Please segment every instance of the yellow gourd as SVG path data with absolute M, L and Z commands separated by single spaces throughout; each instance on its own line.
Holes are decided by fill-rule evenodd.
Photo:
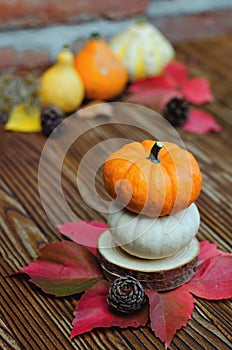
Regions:
M 141 19 L 117 35 L 110 41 L 111 50 L 122 60 L 128 71 L 130 82 L 151 76 L 159 75 L 162 73 L 163 69 L 168 62 L 174 58 L 174 50 L 172 46 L 164 36 L 151 24 L 142 19 Z
M 68 48 L 64 48 L 58 55 L 57 58 L 56 63 L 47 70 L 41 77 L 39 91 L 39 95 L 42 105 L 46 105 L 51 104 L 58 106 L 63 112 L 71 112 L 76 110 L 80 105 L 84 97 L 84 88 L 83 83 L 74 66 L 74 56 Z

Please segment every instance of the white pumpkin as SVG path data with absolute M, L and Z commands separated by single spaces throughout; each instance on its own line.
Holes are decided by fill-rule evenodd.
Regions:
M 173 215 L 155 218 L 151 218 L 146 216 L 133 214 L 129 211 L 124 209 L 108 215 L 108 224 L 110 233 L 114 241 L 124 250 L 128 253 L 135 256 L 146 259 L 159 259 L 169 257 L 176 254 L 190 243 L 197 233 L 200 225 L 200 216 L 196 206 L 193 202 L 188 208 Z
M 122 60 L 128 71 L 130 81 L 141 79 L 150 76 L 160 75 L 168 62 L 174 58 L 174 49 L 167 39 L 163 36 L 161 32 L 151 24 L 145 21 L 139 21 L 114 37 L 110 42 L 110 46 L 113 52 Z

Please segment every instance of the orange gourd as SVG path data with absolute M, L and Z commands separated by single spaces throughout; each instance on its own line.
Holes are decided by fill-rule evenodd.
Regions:
M 120 94 L 124 89 L 128 79 L 127 71 L 123 64 L 111 50 L 107 44 L 99 35 L 95 33 L 82 49 L 76 54 L 75 61 L 75 66 L 83 81 L 87 98 L 105 100 L 110 99 Z
M 163 143 L 146 140 L 140 143 L 136 141 L 125 145 L 120 149 L 113 153 L 105 162 L 103 172 L 105 187 L 108 193 L 133 212 L 137 213 L 141 213 L 150 217 L 163 216 L 176 213 L 186 208 L 197 199 L 200 193 L 202 182 L 202 176 L 197 162 L 191 153 L 181 148 L 175 144 L 167 142 Z

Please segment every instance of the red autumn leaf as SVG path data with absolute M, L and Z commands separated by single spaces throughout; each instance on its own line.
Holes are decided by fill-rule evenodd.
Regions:
M 178 329 L 186 325 L 192 314 L 194 306 L 194 300 L 192 296 L 189 292 L 185 284 L 183 286 L 168 292 L 159 293 L 153 290 L 147 290 L 146 293 L 149 299 L 150 309 L 150 313 L 151 327 L 157 336 L 165 343 L 165 347 L 167 348 L 171 342 L 173 337 Z
M 130 95 L 126 100 L 130 102 L 147 105 L 152 106 L 158 106 L 161 110 L 164 106 L 171 98 L 181 96 L 179 92 L 177 90 L 173 89 L 153 88 L 149 89 L 146 89 L 138 91 Z
M 195 295 L 199 297 L 204 298 L 211 300 L 217 300 L 232 297 L 232 257 L 228 254 L 223 256 L 219 255 L 209 258 L 199 265 L 197 269 L 195 274 L 187 285 L 189 291 Z
M 163 75 L 158 77 L 152 77 L 137 81 L 129 86 L 128 90 L 130 94 L 126 99 L 129 102 L 137 103 L 151 106 L 155 106 L 163 110 L 168 101 L 175 97 L 181 97 L 194 104 L 200 104 L 212 101 L 213 98 L 208 81 L 206 79 L 198 77 L 189 79 L 186 66 L 182 62 L 174 61 L 168 64 L 165 68 Z M 204 133 L 213 130 L 218 131 L 219 127 L 215 122 L 213 123 L 208 120 L 205 126 L 197 129 L 198 123 L 191 122 L 193 124 L 188 123 L 189 131 L 199 133 Z
M 200 252 L 198 258 L 198 266 L 206 260 L 213 257 L 220 255 L 221 256 L 230 256 L 230 253 L 227 253 L 218 249 L 216 244 L 212 243 L 211 243 L 208 241 L 202 241 L 204 242 L 200 242 Z
M 57 296 L 65 296 L 81 292 L 92 286 L 102 278 L 102 274 L 98 266 L 98 262 L 95 256 L 84 247 L 74 242 L 64 241 L 52 243 L 47 245 L 39 251 L 39 257 L 36 259 L 26 267 L 21 269 L 18 273 L 25 273 L 29 275 L 31 279 L 31 281 L 44 290 L 45 292 L 53 294 Z
M 107 300 L 106 300 L 109 288 L 109 284 L 105 281 L 101 281 L 95 285 L 84 293 L 77 305 L 76 309 L 74 313 L 73 327 L 71 337 L 87 332 L 95 328 L 102 327 L 107 328 L 105 327 L 117 326 L 122 328 L 133 327 L 145 326 L 148 320 L 148 309 L 145 307 L 135 314 L 119 316 L 111 312 L 108 307 Z
M 98 243 L 98 239 L 101 233 L 106 230 L 108 226 L 105 224 L 101 222 L 92 221 L 88 223 L 84 221 L 78 221 L 74 222 L 69 222 L 63 225 L 59 226 L 58 227 L 61 233 L 75 242 L 85 246 L 86 248 L 94 254 L 96 254 L 96 248 Z
M 202 78 L 198 77 L 200 78 L 194 78 L 190 79 L 183 84 L 182 89 L 182 94 L 185 99 L 190 102 L 194 104 L 201 104 L 212 101 L 213 97 L 210 88 L 209 83 L 206 79 Z
M 181 97 L 181 93 L 177 90 L 174 89 L 170 90 L 172 89 L 164 91 L 161 95 L 160 93 L 159 100 L 157 97 L 157 104 L 156 102 L 157 107 L 158 107 L 162 110 L 163 110 L 168 102 L 172 99 L 177 97 Z
M 186 131 L 198 134 L 204 134 L 210 131 L 218 132 L 221 130 L 221 126 L 215 121 L 212 115 L 203 111 L 195 109 L 191 109 L 187 122 L 182 126 L 182 129 Z
M 141 91 L 153 89 L 161 89 L 163 90 L 173 88 L 173 83 L 168 80 L 165 76 L 160 76 L 158 77 L 154 76 L 156 77 L 151 77 L 143 79 L 142 79 L 131 84 L 128 89 L 129 92 L 134 93 Z
M 167 79 L 168 77 L 169 83 L 171 83 L 173 87 L 176 86 L 174 87 L 182 86 L 186 81 L 188 76 L 186 67 L 182 62 L 176 61 L 172 61 L 165 67 L 164 74 L 164 75 Z

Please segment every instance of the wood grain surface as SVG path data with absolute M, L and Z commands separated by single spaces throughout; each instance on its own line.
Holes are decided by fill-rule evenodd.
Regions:
M 41 203 L 38 188 L 38 168 L 40 157 L 46 138 L 40 134 L 24 134 L 5 132 L 1 125 L 0 136 L 0 251 L 1 255 L 0 298 L 0 349 L 7 350 L 49 350 L 78 349 L 82 350 L 99 349 L 139 350 L 148 349 L 164 349 L 162 342 L 156 338 L 149 326 L 136 329 L 120 329 L 116 327 L 109 329 L 97 329 L 70 340 L 71 323 L 78 296 L 59 298 L 45 295 L 40 289 L 29 283 L 25 277 L 10 277 L 12 273 L 24 266 L 37 256 L 38 250 L 47 243 L 60 240 L 61 235 L 47 216 Z M 197 158 L 203 174 L 203 188 L 197 203 L 201 217 L 201 224 L 197 239 L 217 243 L 220 249 L 231 252 L 232 200 L 232 87 L 231 62 L 232 52 L 231 37 L 227 36 L 205 41 L 185 42 L 176 46 L 177 58 L 195 64 L 194 72 L 209 79 L 216 99 L 203 109 L 212 112 L 222 128 L 221 133 L 210 133 L 206 135 L 195 135 L 178 130 L 186 146 Z M 178 331 L 170 346 L 170 350 L 185 349 L 207 349 L 228 350 L 232 348 L 232 323 L 231 300 L 209 301 L 195 297 L 195 307 L 192 318 L 185 327 Z M 144 131 L 134 128 L 130 129 L 115 125 L 96 128 L 86 133 L 69 151 L 62 168 L 62 182 L 64 194 L 75 215 L 84 220 L 106 220 L 106 215 L 89 208 L 79 194 L 76 183 L 76 174 L 79 162 L 88 150 L 96 144 L 109 138 L 123 137 L 141 140 L 148 136 Z M 54 202 L 58 212 L 62 213 L 54 191 L 52 173 L 48 167 L 45 176 L 47 180 L 45 186 L 48 198 Z M 105 197 L 100 169 L 96 179 L 96 186 L 99 193 Z M 65 212 L 63 218 L 61 213 L 59 220 L 65 220 Z

